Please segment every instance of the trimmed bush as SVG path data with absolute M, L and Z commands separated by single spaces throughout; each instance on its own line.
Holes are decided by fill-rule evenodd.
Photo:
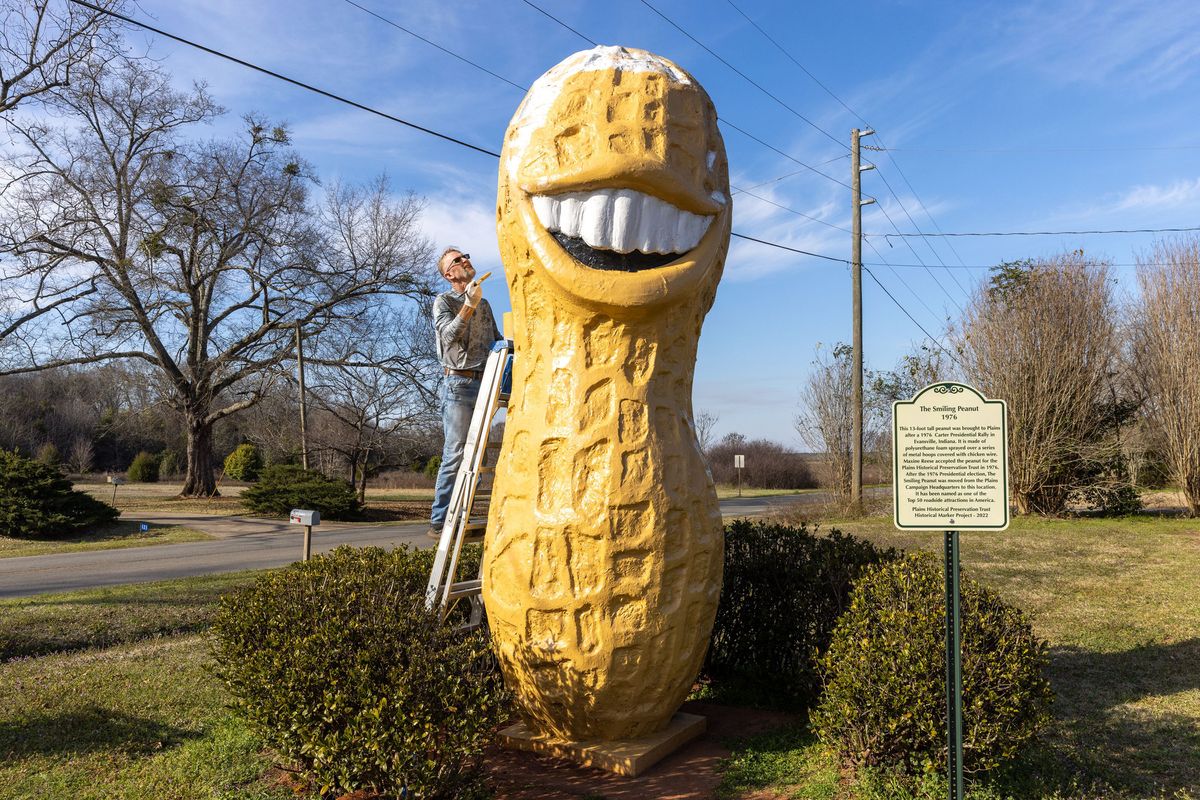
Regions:
M 898 556 L 894 549 L 880 550 L 870 543 L 832 529 L 827 535 L 815 535 L 803 525 L 797 527 L 739 520 L 726 525 L 724 581 L 704 672 L 711 681 L 748 695 L 752 703 L 790 708 L 811 706 L 816 700 L 820 685 L 816 657 L 828 647 L 838 616 L 848 607 L 853 582 L 866 567 Z
M 436 480 L 440 468 L 442 459 L 440 455 L 435 455 L 429 459 L 425 466 L 423 471 L 425 476 Z
M 82 492 L 73 490 L 71 482 L 55 467 L 24 458 L 16 453 L 0 449 L 0 535 L 21 538 L 54 538 L 71 534 L 81 530 L 113 522 L 120 514 L 115 508 Z
M 168 478 L 177 476 L 183 471 L 181 458 L 178 452 L 172 449 L 168 449 L 163 451 L 159 457 L 159 470 L 160 478 Z
M 130 482 L 158 482 L 160 467 L 158 456 L 142 450 L 135 457 L 128 468 L 127 477 Z
M 352 517 L 358 513 L 361 507 L 355 489 L 347 481 L 328 477 L 317 471 L 304 469 L 295 465 L 274 465 L 263 471 L 257 483 L 242 492 L 241 501 L 251 512 L 274 515 L 286 515 L 291 509 L 298 508 L 318 510 L 324 519 L 344 519 Z
M 859 578 L 849 609 L 837 624 L 831 645 L 821 662 L 825 694 L 811 718 L 812 730 L 850 765 L 890 768 L 913 776 L 943 770 L 946 760 L 946 727 L 944 633 L 945 597 L 943 568 L 939 561 L 929 554 L 914 554 L 895 562 L 879 565 Z M 1043 671 L 1046 664 L 1046 644 L 1034 636 L 1028 617 L 979 584 L 963 577 L 961 581 L 961 638 L 963 679 L 964 773 L 981 773 L 1007 762 L 1047 724 L 1052 693 Z
M 263 460 L 257 447 L 250 443 L 243 443 L 233 450 L 226 458 L 223 466 L 226 477 L 240 481 L 252 482 L 258 479 L 263 467 Z
M 483 793 L 481 757 L 497 726 L 508 714 L 507 698 L 485 633 L 459 634 L 424 608 L 423 593 L 432 563 L 433 551 L 341 548 L 330 554 L 265 575 L 254 586 L 223 599 L 213 628 L 216 671 L 234 697 L 234 704 L 272 748 L 299 766 L 328 798 L 360 789 L 393 797 L 468 798 Z M 478 562 L 478 548 L 466 556 Z
M 55 444 L 51 442 L 47 442 L 38 449 L 35 459 L 38 462 L 49 466 L 58 467 L 61 463 L 61 458 L 60 453 Z

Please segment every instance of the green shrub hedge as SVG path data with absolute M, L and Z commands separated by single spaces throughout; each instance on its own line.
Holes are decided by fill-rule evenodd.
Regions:
M 146 451 L 141 451 L 135 457 L 128 468 L 127 477 L 130 482 L 159 482 L 160 465 L 158 457 Z
M 263 460 L 257 447 L 250 443 L 243 443 L 233 450 L 226 458 L 223 465 L 225 476 L 233 480 L 252 482 L 258 479 L 263 467 Z
M 262 514 L 285 515 L 294 508 L 318 510 L 324 519 L 344 519 L 353 517 L 360 511 L 361 506 L 354 488 L 346 481 L 328 477 L 317 471 L 304 469 L 295 465 L 274 465 L 263 471 L 257 483 L 241 493 L 241 501 L 251 511 Z
M 509 706 L 485 633 L 461 634 L 424 609 L 423 595 L 434 552 L 429 551 L 344 548 L 266 575 L 252 587 L 223 599 L 214 627 L 216 671 L 234 697 L 234 704 L 272 747 L 314 780 L 324 798 L 362 789 L 392 797 L 465 799 L 482 791 L 481 755 Z M 477 546 L 464 559 L 478 563 Z
M 84 529 L 113 522 L 119 515 L 117 509 L 82 492 L 73 490 L 73 484 L 61 474 L 57 467 L 27 459 L 14 452 L 0 449 L 0 535 L 22 538 L 54 538 L 71 534 Z
M 945 640 L 945 585 L 942 564 L 930 554 L 916 554 L 873 568 L 858 580 L 849 609 L 838 622 L 830 647 L 821 660 L 824 694 L 810 721 L 815 734 L 849 764 L 883 767 L 914 775 L 943 770 L 946 762 Z M 1046 644 L 1035 637 L 1028 616 L 965 576 L 961 581 L 961 634 L 963 689 L 964 774 L 990 770 L 1009 760 L 1045 726 L 1052 694 L 1043 672 L 1046 662 Z
M 867 566 L 898 557 L 894 549 L 881 550 L 869 542 L 832 530 L 826 535 L 817 535 L 806 528 L 739 520 L 726 525 L 724 582 L 704 671 L 707 679 L 730 688 L 756 704 L 795 708 L 814 704 L 820 687 L 816 657 L 827 648 L 838 617 L 848 606 L 854 580 Z

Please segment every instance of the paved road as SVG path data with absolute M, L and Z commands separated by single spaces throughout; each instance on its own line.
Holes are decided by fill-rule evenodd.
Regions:
M 219 538 L 208 541 L 10 558 L 0 558 L 0 597 L 13 597 L 280 566 L 290 563 L 302 557 L 302 537 L 299 526 L 259 519 L 191 514 L 163 514 L 139 513 L 127 518 L 159 525 L 181 525 L 205 531 Z M 404 542 L 416 547 L 429 547 L 433 542 L 426 537 L 427 522 L 386 525 L 350 525 L 331 523 L 313 529 L 313 553 L 327 552 L 341 545 L 394 547 Z M 823 498 L 817 493 L 753 498 L 736 498 L 720 501 L 723 517 L 756 516 L 791 505 L 814 502 Z

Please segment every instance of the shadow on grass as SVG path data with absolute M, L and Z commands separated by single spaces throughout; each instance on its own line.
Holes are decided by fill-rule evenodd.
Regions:
M 22 720 L 0 722 L 0 761 L 32 756 L 66 756 L 102 750 L 117 750 L 131 754 L 147 754 L 178 745 L 201 734 L 121 712 L 96 706 L 61 713 L 36 715 Z
M 1200 787 L 1200 731 L 1194 710 L 1187 713 L 1125 707 L 1148 698 L 1166 698 L 1200 688 L 1200 638 L 1169 644 L 1151 645 L 1111 654 L 1061 646 L 1051 651 L 1050 678 L 1056 693 L 1054 730 L 997 777 L 997 786 L 1007 795 L 1018 798 L 1063 797 L 1188 797 Z

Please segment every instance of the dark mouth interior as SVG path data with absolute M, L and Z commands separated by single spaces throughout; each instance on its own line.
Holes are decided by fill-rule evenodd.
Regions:
M 636 250 L 624 255 L 613 251 L 592 248 L 582 238 L 569 236 L 554 230 L 551 234 L 564 250 L 576 260 L 588 267 L 602 270 L 634 272 L 653 269 L 664 266 L 678 259 L 681 254 L 647 254 Z

